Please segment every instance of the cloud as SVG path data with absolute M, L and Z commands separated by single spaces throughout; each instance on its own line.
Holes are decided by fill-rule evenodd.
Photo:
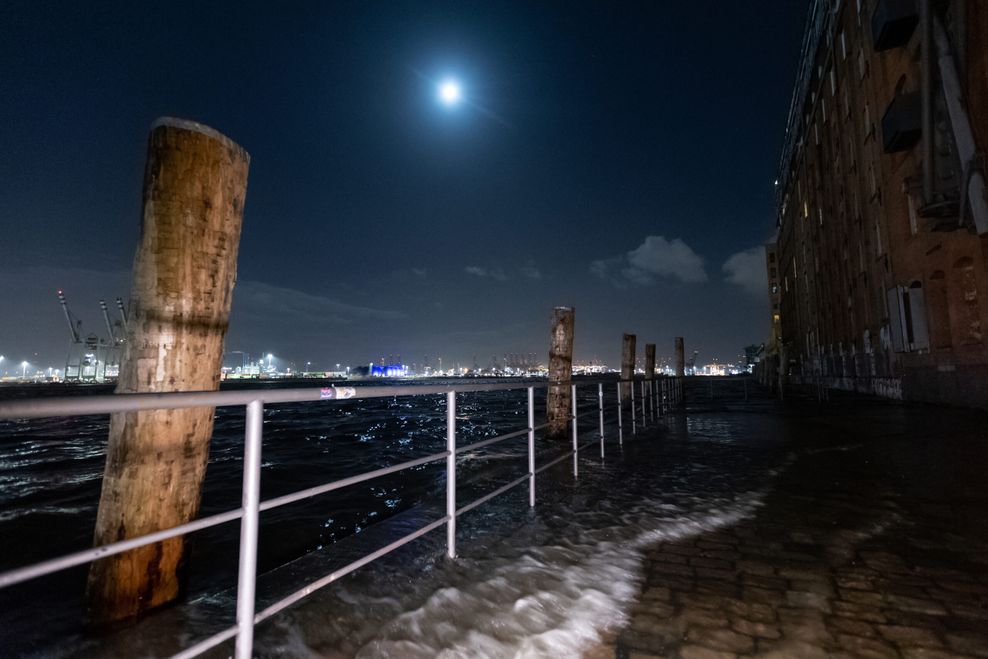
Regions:
M 487 268 L 476 266 L 468 266 L 463 269 L 468 274 L 479 277 L 489 277 L 498 281 L 505 281 L 509 278 L 501 268 Z
M 759 246 L 731 255 L 722 266 L 726 281 L 739 286 L 747 293 L 757 296 L 765 296 L 768 285 L 764 247 Z
M 622 256 L 592 261 L 589 272 L 600 278 L 609 280 L 620 288 L 630 283 L 638 285 L 651 285 L 659 278 L 668 278 L 677 279 L 684 283 L 697 283 L 707 281 L 703 259 L 679 238 L 667 241 L 663 236 L 648 236 L 641 245 Z
M 521 274 L 529 279 L 538 280 L 542 278 L 542 274 L 540 270 L 533 265 L 526 265 L 520 269 Z
M 427 276 L 427 270 L 423 268 L 412 268 L 411 271 L 415 276 L 423 278 Z
M 232 315 L 234 319 L 244 317 L 252 319 L 263 318 L 269 320 L 276 319 L 281 323 L 293 325 L 313 323 L 318 327 L 325 324 L 344 325 L 360 320 L 397 320 L 407 317 L 404 313 L 349 304 L 338 300 L 293 289 L 252 281 L 238 281 L 234 290 Z

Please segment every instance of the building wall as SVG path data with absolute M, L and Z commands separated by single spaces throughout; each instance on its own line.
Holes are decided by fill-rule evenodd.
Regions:
M 904 45 L 876 53 L 872 33 L 872 15 L 881 0 L 819 0 L 813 3 L 817 20 L 810 20 L 806 44 L 801 77 L 797 84 L 780 178 L 777 244 L 780 285 L 781 342 L 785 345 L 789 374 L 825 376 L 839 382 L 899 379 L 903 398 L 988 406 L 988 352 L 983 331 L 988 327 L 988 274 L 985 267 L 988 239 L 958 226 L 962 171 L 937 74 L 934 78 L 934 190 L 929 199 L 924 197 L 922 140 L 902 150 L 887 152 L 883 119 L 890 104 L 922 89 L 923 30 L 918 25 Z M 932 2 L 946 26 L 960 66 L 968 108 L 981 151 L 988 133 L 988 8 L 985 2 Z

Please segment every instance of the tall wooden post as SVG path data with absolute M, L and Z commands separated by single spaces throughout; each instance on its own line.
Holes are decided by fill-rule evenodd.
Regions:
M 675 337 L 675 373 L 677 377 L 684 377 L 685 373 L 685 356 L 684 341 L 683 337 Z
M 128 337 L 116 392 L 120 393 L 218 390 L 224 339 L 232 300 L 250 156 L 230 139 L 208 127 L 188 121 L 167 118 L 157 120 L 151 127 L 144 180 L 142 233 L 134 262 Z M 197 516 L 213 427 L 214 407 L 120 413 L 111 416 L 106 465 L 94 537 L 97 546 L 184 524 Z M 91 565 L 87 591 L 89 622 L 98 624 L 129 618 L 174 599 L 179 593 L 184 538 L 178 537 L 102 559 Z
M 636 346 L 636 335 L 632 334 L 623 334 L 622 346 L 621 380 L 632 380 L 634 376 L 634 369 Z M 623 404 L 629 400 L 631 396 L 631 384 L 626 384 L 622 386 L 622 394 L 621 399 Z
M 569 382 L 572 378 L 572 361 L 575 315 L 575 309 L 567 307 L 557 307 L 553 309 L 549 359 L 549 370 L 548 377 L 550 382 Z M 571 413 L 571 387 L 567 385 L 557 385 L 548 387 L 547 398 L 547 421 L 548 425 L 546 435 L 550 439 L 567 439 L 569 424 Z
M 655 344 L 645 344 L 645 375 L 646 379 L 650 380 L 654 379 L 655 375 L 656 348 Z

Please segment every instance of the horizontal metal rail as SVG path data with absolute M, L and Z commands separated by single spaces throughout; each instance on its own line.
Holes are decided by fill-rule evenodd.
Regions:
M 191 659 L 198 656 L 228 640 L 233 638 L 237 635 L 238 627 L 236 624 L 217 633 L 174 655 L 169 659 Z
M 254 618 L 255 625 L 272 616 L 308 595 L 387 554 L 445 524 L 449 521 L 449 516 L 444 516 L 431 523 L 402 537 L 395 541 L 315 581 L 273 604 L 256 614 Z
M 567 452 L 558 456 L 551 461 L 540 467 L 536 469 L 534 473 L 536 474 L 540 473 L 566 459 L 574 455 L 574 451 L 571 450 Z
M 445 516 L 359 559 L 312 582 L 254 615 L 253 624 L 256 625 L 312 593 L 412 541 L 447 523 L 449 516 Z M 171 657 L 171 659 L 191 659 L 236 636 L 238 629 L 237 625 L 233 625 Z
M 413 460 L 346 478 L 322 485 L 301 490 L 261 502 L 260 511 L 265 511 L 280 506 L 362 482 L 417 466 L 447 458 L 450 453 L 445 451 Z
M 243 508 L 238 508 L 164 530 L 74 553 L 25 567 L 0 573 L 0 589 L 12 585 L 38 577 L 178 536 L 216 526 L 243 517 Z M 442 452 L 362 474 L 266 500 L 260 503 L 260 511 L 264 511 L 338 489 L 417 466 L 440 460 L 448 456 L 448 452 Z
M 472 502 L 461 507 L 456 510 L 456 515 L 458 516 L 471 510 L 476 507 L 505 492 L 527 480 L 532 474 L 529 472 L 515 480 Z
M 226 522 L 241 518 L 243 514 L 242 508 L 238 508 L 164 530 L 76 552 L 28 566 L 7 571 L 0 573 L 0 589 L 21 582 L 137 548 L 174 537 L 219 525 Z
M 462 447 L 458 447 L 456 453 L 458 454 L 469 451 L 474 450 L 509 439 L 520 436 L 527 435 L 530 429 L 526 427 L 526 428 L 484 440 Z
M 0 402 L 0 419 L 78 416 L 140 411 L 144 410 L 207 407 L 244 406 L 253 401 L 261 401 L 264 405 L 333 400 L 351 400 L 453 393 L 475 393 L 526 389 L 532 387 L 542 389 L 551 386 L 627 383 L 631 380 L 597 380 L 557 382 L 540 381 L 518 381 L 502 384 L 367 386 L 350 387 L 340 386 L 282 389 L 248 389 L 232 391 L 210 391 L 114 394 L 91 396 L 70 396 Z

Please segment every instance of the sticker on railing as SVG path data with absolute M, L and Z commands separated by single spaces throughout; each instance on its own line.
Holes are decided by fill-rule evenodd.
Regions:
M 356 394 L 355 388 L 345 387 L 325 387 L 320 389 L 320 399 L 346 399 L 353 398 Z

